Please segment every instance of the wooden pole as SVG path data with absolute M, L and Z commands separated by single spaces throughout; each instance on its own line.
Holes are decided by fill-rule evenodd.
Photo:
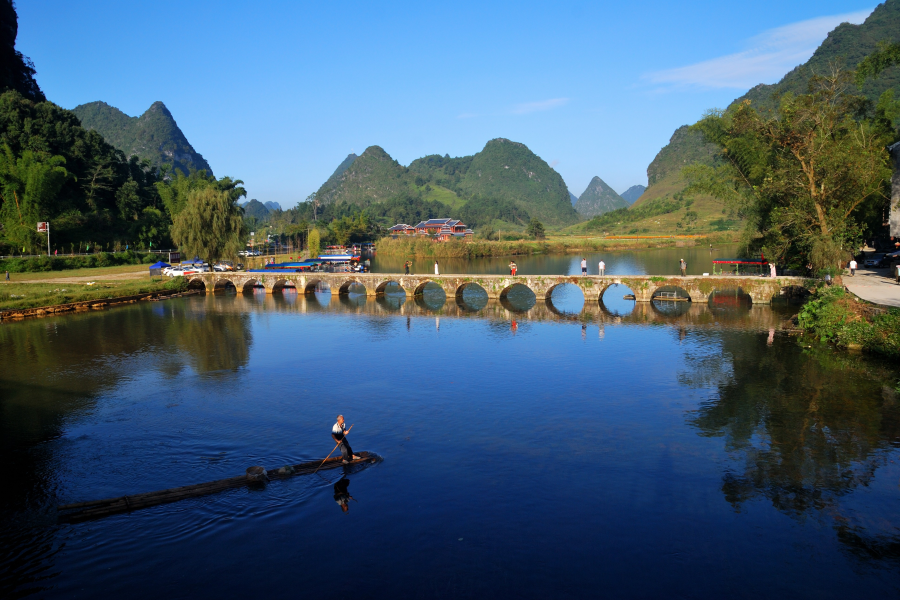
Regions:
M 329 454 L 316 469 L 313 474 L 317 473 L 317 472 L 325 462 L 344 440 L 346 436 L 350 431 L 354 425 L 350 425 L 352 426 L 344 433 L 344 437 L 340 440 Z

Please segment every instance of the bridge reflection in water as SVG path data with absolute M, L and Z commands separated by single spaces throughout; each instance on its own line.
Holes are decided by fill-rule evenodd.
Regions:
M 716 327 L 725 324 L 731 327 L 753 330 L 779 328 L 788 314 L 782 310 L 775 310 L 769 305 L 757 305 L 746 302 L 730 302 L 723 306 L 715 303 L 654 301 L 626 303 L 633 307 L 630 311 L 612 310 L 602 302 L 586 302 L 581 310 L 576 312 L 564 312 L 555 307 L 552 301 L 537 299 L 528 302 L 520 297 L 505 297 L 499 300 L 480 298 L 473 300 L 464 296 L 446 298 L 442 292 L 411 297 L 399 293 L 373 297 L 360 294 L 334 295 L 327 293 L 303 294 L 291 289 L 278 294 L 267 294 L 262 289 L 252 294 L 207 294 L 204 299 L 218 311 L 259 312 L 340 314 L 353 313 L 363 316 L 383 316 L 477 318 L 512 321 L 516 320 L 593 323 L 598 324 L 669 324 L 681 326 Z

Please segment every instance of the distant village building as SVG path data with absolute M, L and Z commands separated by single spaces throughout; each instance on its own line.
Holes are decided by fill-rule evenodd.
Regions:
M 894 171 L 892 179 L 892 188 L 890 208 L 890 235 L 894 238 L 900 238 L 900 141 L 888 147 L 888 149 L 894 161 Z
M 460 221 L 447 218 L 441 218 L 439 219 L 430 219 L 426 221 L 422 221 L 413 227 L 406 224 L 399 224 L 395 225 L 388 230 L 390 235 L 396 237 L 402 235 L 420 235 L 432 237 L 439 241 L 446 241 L 453 238 L 457 238 L 462 239 L 472 237 L 475 233 Z
M 388 230 L 390 235 L 394 236 L 401 235 L 407 235 L 414 236 L 416 233 L 416 228 L 407 224 L 396 224 Z

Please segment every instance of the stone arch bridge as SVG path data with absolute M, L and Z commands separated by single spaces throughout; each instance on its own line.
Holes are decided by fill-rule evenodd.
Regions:
M 754 304 L 767 304 L 775 297 L 785 293 L 810 289 L 816 281 L 799 277 L 776 277 L 700 276 L 668 277 L 642 275 L 615 276 L 497 275 L 410 275 L 379 273 L 279 273 L 213 272 L 188 276 L 191 287 L 204 289 L 208 292 L 226 291 L 231 285 L 239 292 L 251 292 L 253 288 L 261 284 L 268 293 L 278 292 L 286 286 L 294 286 L 299 292 L 312 293 L 319 284 L 327 284 L 332 294 L 347 294 L 354 283 L 364 287 L 366 295 L 374 297 L 383 295 L 388 284 L 395 283 L 408 294 L 421 295 L 427 284 L 432 283 L 442 288 L 448 298 L 461 296 L 467 286 L 476 285 L 482 288 L 490 299 L 503 299 L 515 285 L 527 286 L 536 296 L 537 300 L 549 300 L 555 287 L 565 284 L 573 284 L 582 290 L 586 303 L 600 301 L 606 289 L 615 284 L 627 286 L 633 293 L 637 302 L 649 302 L 663 290 L 674 291 L 682 297 L 689 297 L 692 302 L 707 302 L 713 293 L 740 291 L 749 295 Z

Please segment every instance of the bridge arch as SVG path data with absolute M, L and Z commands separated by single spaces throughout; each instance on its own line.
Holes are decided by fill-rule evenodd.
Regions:
M 389 279 L 375 284 L 374 288 L 376 295 L 384 295 L 385 293 L 393 291 L 391 288 L 396 288 L 406 296 L 407 292 L 403 287 L 399 281 L 393 279 Z
M 560 282 L 548 288 L 545 294 L 545 301 L 549 309 L 561 315 L 568 315 L 582 311 L 586 303 L 587 298 L 583 289 L 579 286 L 570 282 Z M 554 292 L 556 297 L 554 300 Z
M 244 281 L 243 285 L 239 288 L 241 293 L 246 294 L 253 294 L 255 288 L 264 284 L 258 279 L 252 278 Z
M 226 293 L 232 291 L 237 292 L 237 287 L 230 279 L 226 278 L 219 278 L 215 280 L 213 288 L 213 293 L 218 294 Z
M 650 300 L 669 301 L 684 301 L 688 302 L 692 301 L 691 295 L 687 290 L 680 286 L 674 285 L 666 285 L 657 287 L 653 290 L 650 296 Z
M 350 295 L 352 286 L 358 286 L 362 288 L 362 293 L 367 295 L 367 289 L 365 285 L 359 281 L 355 279 L 351 279 L 340 284 L 338 291 L 338 295 Z
M 207 285 L 205 280 L 201 277 L 192 277 L 188 282 L 188 290 L 201 290 L 205 292 L 207 289 Z
M 463 283 L 456 288 L 455 298 L 458 306 L 464 310 L 469 311 L 477 311 L 483 309 L 487 304 L 489 300 L 489 296 L 487 290 L 482 286 L 475 282 L 469 281 Z
M 502 289 L 499 295 L 499 301 L 503 307 L 512 312 L 525 312 L 532 309 L 536 305 L 537 297 L 531 288 L 521 283 L 516 282 Z
M 629 315 L 633 313 L 637 304 L 635 295 L 635 291 L 630 288 L 626 283 L 616 282 L 607 286 L 600 295 L 598 301 L 601 310 L 610 315 L 616 317 L 621 317 Z
M 329 282 L 323 279 L 315 278 L 311 278 L 307 279 L 305 285 L 302 290 L 302 293 L 307 294 L 314 294 L 320 287 L 328 286 L 330 291 L 330 286 Z M 298 292 L 300 291 L 298 288 Z

